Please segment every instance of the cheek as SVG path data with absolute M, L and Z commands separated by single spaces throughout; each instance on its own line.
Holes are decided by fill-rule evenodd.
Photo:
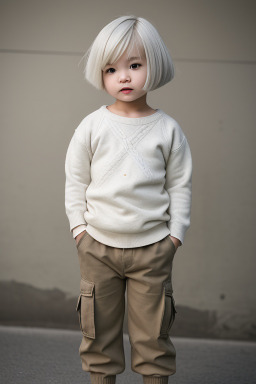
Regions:
M 112 76 L 103 76 L 103 83 L 106 90 L 109 89 L 109 90 L 113 90 L 115 87 L 115 79 L 114 75 L 110 75 Z
M 138 82 L 143 89 L 143 87 L 146 81 L 147 75 L 146 71 L 145 73 L 141 74 L 142 75 L 138 78 Z
M 103 81 L 104 89 L 107 90 L 109 89 L 109 79 L 108 78 L 103 76 Z

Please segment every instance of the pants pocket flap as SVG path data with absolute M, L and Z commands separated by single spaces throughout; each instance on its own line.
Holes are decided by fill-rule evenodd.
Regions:
M 80 289 L 81 295 L 85 296 L 89 296 L 89 297 L 93 296 L 93 293 L 95 284 L 92 282 L 90 282 L 82 278 L 81 277 L 80 285 Z

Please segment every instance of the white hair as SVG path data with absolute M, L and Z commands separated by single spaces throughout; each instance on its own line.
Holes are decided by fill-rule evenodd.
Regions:
M 139 50 L 143 49 L 145 53 L 147 62 L 147 78 L 143 90 L 150 91 L 160 87 L 172 80 L 174 73 L 173 63 L 169 52 L 167 48 L 155 27 L 149 22 L 143 18 L 138 18 L 134 16 L 123 16 L 114 20 L 108 24 L 102 29 L 85 55 L 87 59 L 85 70 L 85 78 L 94 86 L 99 89 L 104 89 L 102 77 L 102 71 L 107 64 L 112 64 L 118 60 L 127 49 L 135 45 Z

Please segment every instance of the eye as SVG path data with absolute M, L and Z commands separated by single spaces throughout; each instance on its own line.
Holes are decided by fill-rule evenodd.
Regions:
M 131 65 L 130 68 L 133 69 L 137 69 L 142 66 L 140 65 L 142 64 L 137 63 L 135 63 Z
M 114 73 L 115 71 L 115 69 L 113 68 L 109 68 L 104 72 L 109 73 Z

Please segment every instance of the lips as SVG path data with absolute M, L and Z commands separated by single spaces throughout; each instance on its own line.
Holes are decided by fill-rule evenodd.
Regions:
M 125 94 L 130 94 L 128 93 L 132 92 L 133 89 L 126 87 L 125 87 L 121 89 L 121 92 Z

